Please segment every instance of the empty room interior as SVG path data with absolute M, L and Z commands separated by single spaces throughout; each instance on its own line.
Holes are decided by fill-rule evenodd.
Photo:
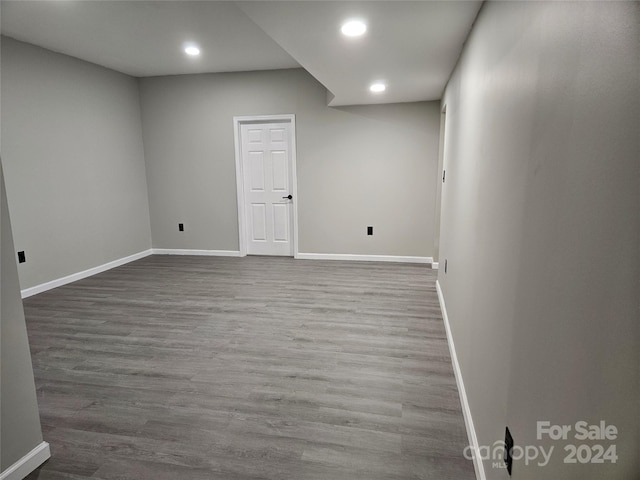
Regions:
M 1 0 L 0 5 L 1 309 L 0 480 L 144 480 L 184 479 L 259 480 L 560 479 L 639 480 L 640 472 L 640 2 L 470 1 L 162 1 Z

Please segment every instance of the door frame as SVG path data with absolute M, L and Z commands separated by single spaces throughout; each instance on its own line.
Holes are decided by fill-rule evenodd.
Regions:
M 436 198 L 435 219 L 434 252 L 432 268 L 436 270 L 439 269 L 441 246 L 440 238 L 441 228 L 441 221 L 443 190 L 445 182 L 446 160 L 446 153 L 447 116 L 447 104 L 442 102 L 440 113 L 439 145 L 438 162 L 438 168 L 436 180 Z
M 234 128 L 234 136 L 236 171 L 239 246 L 240 256 L 243 257 L 247 255 L 247 233 L 246 222 L 247 216 L 245 206 L 244 173 L 242 155 L 241 129 L 242 125 L 252 124 L 289 123 L 291 127 L 290 144 L 290 148 L 292 191 L 290 193 L 293 197 L 291 204 L 292 205 L 293 229 L 292 239 L 293 243 L 293 257 L 298 259 L 298 218 L 296 158 L 296 135 L 295 114 L 281 114 L 277 115 L 233 116 Z

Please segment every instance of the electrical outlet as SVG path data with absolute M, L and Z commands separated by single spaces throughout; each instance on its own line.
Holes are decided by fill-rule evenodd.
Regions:
M 18 254 L 18 262 L 20 263 L 24 263 L 26 262 L 26 258 L 25 253 L 24 251 L 19 251 Z
M 511 476 L 512 470 L 512 466 L 513 462 L 512 453 L 514 445 L 514 442 L 508 427 L 506 427 L 505 438 L 505 450 L 504 459 L 508 474 Z
M 183 223 L 179 223 L 178 225 L 179 231 L 183 232 L 184 230 L 184 225 Z
M 367 235 L 372 236 L 373 234 L 373 226 L 368 226 L 367 229 Z

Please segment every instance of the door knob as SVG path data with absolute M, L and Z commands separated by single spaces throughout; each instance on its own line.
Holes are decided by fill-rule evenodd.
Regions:
M 283 199 L 287 199 L 291 200 L 293 198 L 291 194 L 290 194 L 287 196 L 282 197 Z

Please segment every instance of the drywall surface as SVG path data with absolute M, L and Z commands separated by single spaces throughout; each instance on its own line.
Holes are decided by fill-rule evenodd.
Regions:
M 1 427 L 0 473 L 10 467 L 42 442 L 41 429 L 31 360 L 17 270 L 11 227 L 4 186 L 4 177 L 0 168 L 1 235 L 0 284 L 1 293 L 0 314 L 0 363 L 1 367 L 0 378 L 0 418 Z
M 24 289 L 107 263 L 150 248 L 151 243 L 138 88 L 136 79 L 61 54 L 3 37 L 1 65 L 1 116 L 2 156 L 16 248 L 26 252 L 26 263 L 19 264 L 20 284 Z
M 555 448 L 549 461 L 518 459 L 514 465 L 512 479 L 638 479 L 639 421 L 640 214 L 640 90 L 640 5 L 636 2 L 489 2 L 484 5 L 444 96 L 447 123 L 444 167 L 448 175 L 443 186 L 439 275 L 480 446 L 492 446 L 503 438 L 507 424 L 518 447 Z M 565 463 L 567 445 L 589 445 L 582 458 L 593 458 L 592 445 L 617 446 L 617 463 Z M 582 441 L 575 438 L 578 421 L 616 426 L 617 439 Z M 566 440 L 537 439 L 538 421 L 571 426 Z M 506 479 L 508 474 L 488 460 L 484 463 L 487 479 Z M 441 266 L 448 260 L 448 274 Z
M 296 114 L 299 242 L 299 252 L 423 256 L 432 256 L 439 125 L 439 103 L 431 102 L 336 108 L 326 107 L 327 91 L 302 69 L 276 71 L 145 78 L 140 80 L 145 154 L 149 192 L 153 247 L 158 248 L 239 250 L 233 124 L 233 116 Z M 374 236 L 366 236 L 366 228 L 374 225 Z M 185 232 L 178 232 L 178 223 L 185 223 Z

